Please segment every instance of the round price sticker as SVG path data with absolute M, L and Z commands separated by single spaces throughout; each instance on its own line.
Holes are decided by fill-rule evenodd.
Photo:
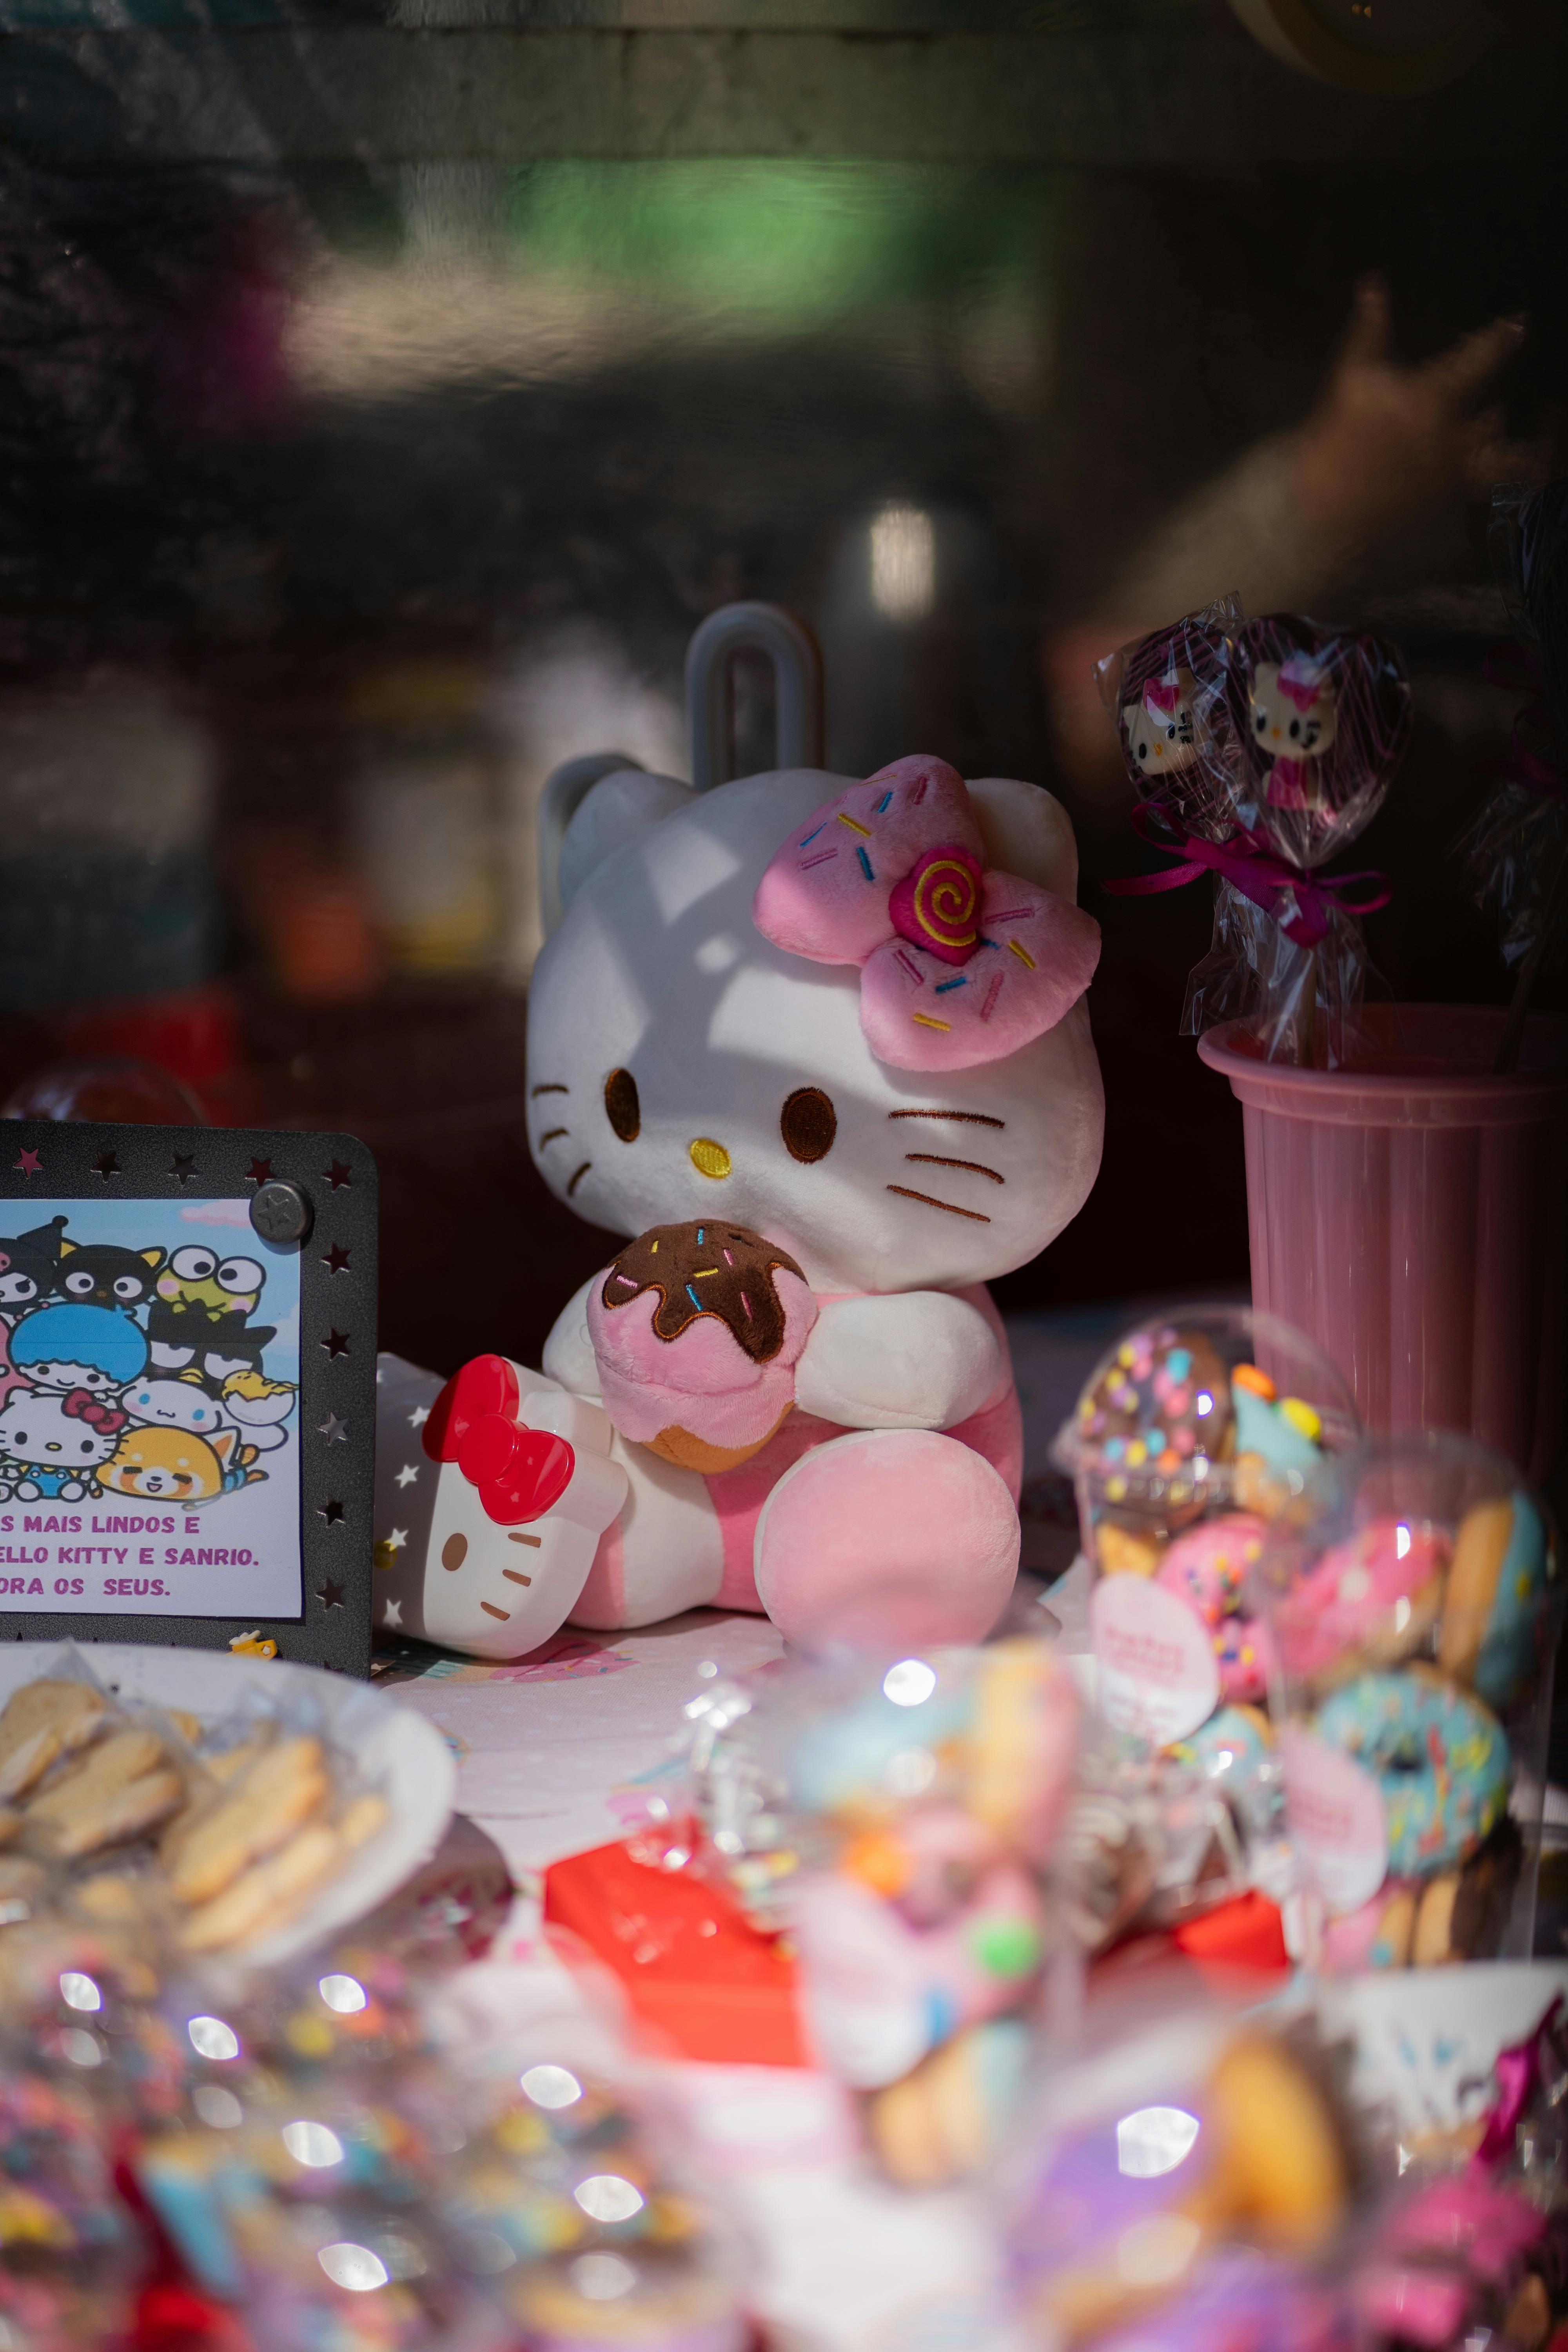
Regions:
M 1210 1634 L 1191 1609 L 1178 1596 L 1134 1573 L 1103 1578 L 1094 1590 L 1090 1604 L 1090 1628 L 1099 1676 L 1100 1712 L 1112 1727 L 1163 1747 L 1185 1737 L 1212 1716 L 1219 1700 L 1219 1671 Z

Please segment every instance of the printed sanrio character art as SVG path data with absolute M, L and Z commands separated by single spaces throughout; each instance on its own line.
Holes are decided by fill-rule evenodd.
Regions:
M 1120 716 L 1129 751 L 1141 773 L 1157 786 L 1163 776 L 1191 765 L 1197 757 L 1198 748 L 1194 711 L 1195 682 L 1190 671 L 1172 668 L 1163 678 L 1148 678 L 1139 699 L 1124 707 Z
M 253 1313 L 265 1282 L 265 1270 L 257 1261 L 243 1255 L 224 1255 L 206 1245 L 194 1244 L 175 1250 L 156 1283 L 157 1297 L 179 1310 L 196 1310 L 211 1317 Z
M 588 1574 L 599 1540 L 627 1498 L 626 1474 L 609 1458 L 614 1431 L 599 1404 L 569 1395 L 556 1382 L 499 1356 L 475 1358 L 449 1382 L 385 1353 L 378 1358 L 373 1613 L 374 1626 L 494 1658 L 512 1658 L 538 1646 L 558 1630 Z
M 1099 1167 L 1103 1101 L 1083 996 L 1098 958 L 1099 928 L 1075 906 L 1076 848 L 1061 805 L 1033 784 L 993 778 L 967 784 L 940 759 L 915 756 L 857 783 L 814 770 L 779 771 L 696 793 L 668 779 L 621 770 L 594 785 L 567 825 L 559 862 L 565 916 L 535 967 L 529 1004 L 530 1147 L 551 1189 L 592 1223 L 640 1240 L 566 1305 L 544 1349 L 544 1372 L 574 1397 L 604 1403 L 628 1493 L 566 1609 L 576 1623 L 603 1628 L 645 1623 L 701 1603 L 766 1610 L 792 1640 L 908 1643 L 978 1639 L 997 1620 L 1016 1575 L 1021 1428 L 1006 1343 L 984 1282 L 1036 1255 L 1082 1205 Z M 787 1412 L 760 1391 L 754 1418 L 731 1409 L 745 1380 L 740 1292 L 721 1255 L 731 1231 L 797 1276 L 816 1313 L 791 1325 Z M 617 1272 L 647 1300 L 655 1235 L 690 1227 L 689 1318 L 665 1338 L 657 1308 L 631 1350 L 616 1341 Z M 627 1408 L 641 1364 L 648 1412 Z M 646 1441 L 655 1421 L 678 1436 L 659 1450 Z M 741 1451 L 728 1467 L 689 1450 Z
M 1248 690 L 1250 727 L 1255 748 L 1271 762 L 1265 796 L 1272 807 L 1312 810 L 1321 800 L 1316 762 L 1334 741 L 1338 721 L 1333 683 L 1326 668 L 1298 651 L 1280 663 L 1259 662 L 1252 670 Z
M 12 1329 L 11 1361 L 37 1387 L 64 1392 L 79 1388 L 100 1396 L 111 1395 L 142 1375 L 148 1362 L 148 1340 L 131 1315 L 100 1306 L 72 1303 L 45 1305 L 25 1318 Z
M 152 1297 L 156 1271 L 163 1264 L 165 1253 L 160 1246 L 139 1251 L 104 1244 L 79 1245 L 64 1238 L 54 1288 L 66 1300 L 131 1311 Z
M 99 1474 L 102 1488 L 153 1500 L 167 1500 L 190 1508 L 212 1500 L 252 1475 L 240 1460 L 241 1433 L 232 1426 L 219 1428 L 207 1438 L 182 1429 L 132 1423 L 124 1432 L 111 1458 Z
M 13 1323 L 17 1314 L 26 1311 L 51 1289 L 58 1265 L 65 1218 L 58 1215 L 47 1223 L 11 1239 L 0 1239 L 0 1318 Z
M 15 1391 L 0 1412 L 0 1500 L 80 1500 L 96 1496 L 126 1424 L 123 1412 L 80 1387 L 63 1394 L 42 1390 Z

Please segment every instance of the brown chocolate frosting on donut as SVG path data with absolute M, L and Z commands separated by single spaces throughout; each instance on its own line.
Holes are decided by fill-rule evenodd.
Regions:
M 784 1339 L 785 1314 L 773 1280 L 774 1269 L 784 1268 L 804 1282 L 802 1269 L 791 1256 L 753 1231 L 722 1222 L 707 1220 L 652 1228 L 625 1247 L 606 1275 L 601 1300 L 606 1310 L 624 1306 L 651 1288 L 661 1295 L 651 1327 L 666 1341 L 675 1341 L 701 1313 L 716 1314 L 752 1360 L 765 1363 L 777 1353 Z

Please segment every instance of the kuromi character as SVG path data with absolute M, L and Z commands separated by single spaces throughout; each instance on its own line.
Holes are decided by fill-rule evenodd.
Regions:
M 1320 804 L 1317 762 L 1335 740 L 1337 716 L 1333 685 L 1325 669 L 1303 654 L 1293 654 L 1283 664 L 1258 663 L 1249 686 L 1249 718 L 1254 745 L 1262 756 L 1272 761 L 1267 788 L 1268 804 L 1287 809 L 1310 809 Z
M 65 1394 L 40 1390 L 15 1391 L 0 1412 L 0 1499 L 78 1501 L 96 1496 L 126 1424 L 123 1412 L 79 1387 Z
M 60 1257 L 66 1218 L 58 1215 L 47 1225 L 35 1228 L 13 1239 L 0 1240 L 0 1318 L 13 1322 L 18 1313 L 26 1311 L 49 1291 L 54 1282 Z
M 511 1658 L 538 1646 L 558 1630 L 586 1580 L 600 1538 L 626 1501 L 627 1476 L 610 1458 L 612 1426 L 599 1404 L 570 1396 L 555 1382 L 496 1355 L 476 1359 L 447 1384 L 392 1355 L 378 1358 L 373 1624 L 492 1658 Z

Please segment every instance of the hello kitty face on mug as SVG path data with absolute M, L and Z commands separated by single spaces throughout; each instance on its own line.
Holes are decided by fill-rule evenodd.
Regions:
M 891 1291 L 978 1283 L 1027 1261 L 1077 1213 L 1099 1169 L 1103 1097 L 1084 1001 L 1016 1052 L 978 1066 L 933 1071 L 892 1066 L 873 1057 L 860 1022 L 860 975 L 854 966 L 816 962 L 770 943 L 752 919 L 758 883 L 784 840 L 847 782 L 817 771 L 776 771 L 697 794 L 668 779 L 623 771 L 594 787 L 568 827 L 560 866 L 567 913 L 536 964 L 529 1002 L 529 1121 L 531 1155 L 552 1192 L 587 1220 L 625 1236 L 710 1215 L 761 1232 L 797 1258 L 815 1289 Z M 1070 824 L 1057 801 L 1031 784 L 991 779 L 967 787 L 991 865 L 1071 899 L 1078 870 Z
M 1194 709 L 1195 682 L 1190 671 L 1178 668 L 1161 679 L 1147 680 L 1139 701 L 1124 706 L 1120 716 L 1129 750 L 1141 773 L 1152 782 L 1194 763 L 1198 752 Z
M 1258 663 L 1253 673 L 1249 693 L 1249 719 L 1254 746 L 1266 758 L 1300 761 L 1318 758 L 1333 743 L 1338 717 L 1332 684 L 1321 668 L 1300 656 L 1290 656 L 1282 664 Z

